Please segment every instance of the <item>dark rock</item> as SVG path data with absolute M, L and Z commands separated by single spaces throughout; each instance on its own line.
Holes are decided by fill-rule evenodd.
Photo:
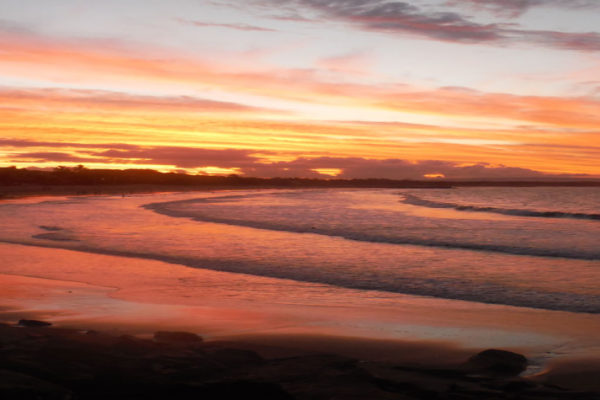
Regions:
M 207 359 L 199 356 L 193 357 L 176 357 L 165 355 L 159 355 L 159 356 L 152 358 L 153 364 L 157 370 L 161 370 L 163 373 L 165 369 L 166 370 L 178 371 L 196 367 L 200 364 L 204 364 L 207 363 L 213 365 L 214 363 Z
M 52 323 L 47 322 L 43 321 L 33 320 L 27 320 L 23 319 L 18 322 L 18 325 L 26 327 L 47 327 L 52 326 Z
M 220 363 L 211 360 L 205 357 L 198 356 L 188 359 L 188 366 L 181 364 L 173 364 L 172 360 L 161 357 L 155 359 L 152 365 L 153 370 L 161 374 L 171 381 L 184 382 L 196 382 L 208 380 L 217 381 L 221 378 L 227 377 L 231 373 L 231 369 Z
M 113 345 L 121 340 L 118 337 L 100 332 L 93 333 L 87 333 L 82 335 L 78 335 L 70 338 L 73 342 L 77 342 L 86 344 L 97 345 L 108 347 Z
M 496 398 L 500 399 L 505 397 L 503 392 L 499 390 L 487 389 L 483 387 L 479 388 L 461 389 L 455 394 L 459 394 L 465 396 L 470 396 L 470 398 L 479 400 L 480 399 L 496 399 Z
M 141 356 L 146 355 L 154 351 L 156 349 L 152 346 L 152 342 L 148 340 L 139 339 L 133 336 L 125 335 L 119 338 L 118 342 L 117 342 L 111 346 L 113 350 L 117 351 L 118 353 L 122 353 L 133 356 Z
M 410 371 L 417 372 L 438 377 L 442 378 L 455 379 L 462 379 L 466 377 L 465 373 L 462 369 L 458 368 L 452 369 L 443 369 L 438 367 L 418 366 L 409 367 L 405 366 L 395 366 L 394 369 L 404 371 Z
M 322 369 L 315 370 L 311 374 L 304 376 L 299 376 L 295 379 L 282 381 L 282 384 L 285 390 L 300 400 L 324 400 L 341 399 L 356 400 L 360 399 L 369 400 L 415 400 L 425 398 L 397 392 L 393 390 L 389 391 L 381 387 L 372 379 L 368 377 L 361 371 L 356 368 L 350 370 L 347 365 L 340 367 L 329 365 Z
M 72 393 L 65 389 L 51 383 L 26 375 L 4 370 L 0 370 L 0 398 L 3 400 L 66 400 L 72 398 Z
M 450 394 L 446 394 L 443 398 L 443 400 L 473 400 L 473 397 L 465 394 L 455 393 L 448 393 Z M 493 397 L 491 398 L 484 398 L 487 400 L 498 400 L 501 398 Z
M 104 400 L 108 399 L 131 400 L 166 399 L 189 400 L 211 400 L 215 399 L 232 400 L 246 400 L 250 399 L 271 400 L 295 400 L 279 384 L 238 381 L 232 381 L 221 383 L 168 383 L 153 381 L 124 379 L 116 375 L 98 377 L 85 382 L 81 382 L 76 388 L 76 392 L 84 400 Z
M 73 329 L 58 328 L 50 327 L 46 327 L 49 329 L 39 329 L 39 327 L 24 327 L 21 329 L 25 332 L 31 337 L 41 337 L 50 339 L 51 338 L 58 338 L 56 337 L 68 338 L 80 335 L 80 331 Z
M 44 356 L 46 360 L 51 361 L 52 359 L 63 360 L 80 360 L 83 362 L 87 361 L 90 356 L 103 356 L 106 352 L 106 347 L 99 344 L 73 340 L 69 340 L 65 338 L 55 338 L 48 341 L 44 347 L 39 349 L 36 354 L 37 358 Z
M 207 353 L 207 357 L 216 362 L 229 366 L 237 366 L 245 364 L 250 364 L 261 363 L 265 360 L 260 355 L 253 351 L 241 349 L 230 348 L 214 349 Z
M 177 332 L 159 331 L 154 334 L 154 340 L 162 342 L 183 342 L 185 343 L 202 342 L 203 338 L 193 333 L 185 332 Z
M 548 398 L 570 400 L 600 400 L 600 394 L 596 392 L 579 391 L 571 390 L 561 390 L 545 387 L 536 387 L 538 388 L 529 389 L 520 393 L 521 397 L 525 399 L 546 399 Z
M 524 378 L 516 377 L 518 378 L 513 378 L 501 380 L 496 380 L 486 383 L 485 386 L 489 388 L 501 390 L 507 392 L 517 392 L 538 387 L 538 384 L 528 379 Z
M 366 400 L 364 399 L 373 400 L 417 400 L 413 397 L 404 396 L 385 392 L 380 392 L 374 390 L 374 391 L 355 393 L 349 393 L 337 394 L 327 400 Z
M 513 352 L 502 350 L 490 349 L 481 352 L 473 356 L 468 360 L 468 364 L 478 370 L 484 372 L 489 372 L 502 375 L 516 375 L 524 371 L 528 364 L 527 358 L 522 355 Z
M 250 372 L 253 379 L 264 381 L 289 381 L 301 379 L 322 374 L 330 376 L 348 371 L 355 368 L 356 361 L 347 358 L 342 356 L 330 355 L 307 355 L 305 356 L 291 357 L 279 359 L 271 360 L 261 365 L 251 365 Z
M 507 376 L 522 371 L 527 363 L 526 358 L 518 354 L 500 350 L 487 350 L 460 364 L 444 365 L 431 365 L 365 362 L 337 355 L 316 354 L 270 359 L 246 349 L 247 345 L 229 342 L 203 342 L 199 336 L 184 332 L 157 332 L 155 341 L 126 335 L 119 337 L 104 333 L 82 334 L 84 332 L 22 327 L 0 326 L 0 400 L 147 400 L 151 399 L 204 400 L 220 399 L 231 400 L 256 398 L 263 400 L 545 400 L 600 400 L 597 393 L 570 390 L 553 385 L 554 381 L 535 382 L 528 378 Z
M 421 371 L 412 371 L 400 370 L 386 363 L 367 362 L 359 364 L 359 368 L 377 381 L 378 385 L 388 388 L 390 390 L 394 390 L 402 392 L 423 391 L 438 393 L 444 393 L 453 390 L 457 385 L 457 381 L 446 377 L 428 374 Z
M 36 359 L 25 359 L 2 357 L 0 360 L 0 369 L 9 371 L 33 377 L 43 380 L 53 382 L 59 379 L 58 375 L 50 369 L 46 368 Z

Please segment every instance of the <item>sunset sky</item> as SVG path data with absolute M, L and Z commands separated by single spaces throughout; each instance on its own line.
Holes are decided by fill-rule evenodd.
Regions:
M 588 177 L 600 178 L 600 0 L 161 0 L 0 0 L 0 166 L 51 168 L 81 164 L 89 168 L 149 168 L 166 171 L 270 177 L 415 178 L 429 177 L 465 178 Z

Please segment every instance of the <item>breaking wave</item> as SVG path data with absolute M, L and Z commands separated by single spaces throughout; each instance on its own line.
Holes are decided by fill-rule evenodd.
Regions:
M 381 235 L 343 228 L 295 224 L 283 222 L 246 219 L 234 219 L 219 217 L 194 210 L 187 209 L 186 205 L 202 203 L 211 203 L 235 201 L 240 199 L 244 196 L 225 196 L 220 198 L 200 199 L 146 204 L 142 207 L 166 216 L 192 219 L 197 221 L 248 227 L 252 228 L 297 233 L 305 233 L 316 234 L 364 242 L 393 244 L 400 245 L 412 245 L 453 249 L 497 252 L 506 254 L 545 257 L 563 258 L 583 260 L 600 260 L 600 251 L 549 247 L 537 248 L 523 246 L 493 243 L 476 242 L 426 237 L 415 237 L 409 231 L 406 235 L 398 232 L 393 236 Z
M 423 199 L 417 196 L 407 194 L 403 194 L 404 198 L 403 203 L 431 208 L 441 208 L 454 209 L 460 211 L 485 212 L 499 214 L 514 216 L 548 218 L 563 218 L 589 220 L 600 220 L 600 214 L 576 213 L 557 211 L 544 211 L 524 209 L 519 209 L 503 208 L 484 206 L 466 205 L 454 203 L 434 201 Z

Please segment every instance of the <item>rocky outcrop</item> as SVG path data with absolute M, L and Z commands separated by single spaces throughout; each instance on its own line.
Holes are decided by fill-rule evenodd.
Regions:
M 3 400 L 35 400 L 39 399 L 50 400 L 68 400 L 72 398 L 73 393 L 59 386 L 52 383 L 23 374 L 0 369 L 0 398 Z
M 549 400 L 594 400 L 599 398 L 597 393 L 570 391 L 549 383 L 541 384 L 522 377 L 472 373 L 475 369 L 484 370 L 502 365 L 501 370 L 517 371 L 516 365 L 523 365 L 521 356 L 496 350 L 483 352 L 473 357 L 466 363 L 441 368 L 424 365 L 366 362 L 337 355 L 312 355 L 267 359 L 253 351 L 237 347 L 231 342 L 205 342 L 191 338 L 198 335 L 177 332 L 176 337 L 184 340 L 156 340 L 127 336 L 115 336 L 100 332 L 88 333 L 81 331 L 43 327 L 14 327 L 0 324 L 0 398 L 10 400 L 102 400 L 109 399 L 146 400 L 155 398 L 193 400 L 205 399 L 247 400 L 255 398 L 263 400 L 504 400 L 528 399 Z
M 522 355 L 512 352 L 504 350 L 490 349 L 481 352 L 471 357 L 468 361 L 467 366 L 478 372 L 484 372 L 502 375 L 517 375 L 523 372 L 527 368 L 528 362 L 527 358 Z

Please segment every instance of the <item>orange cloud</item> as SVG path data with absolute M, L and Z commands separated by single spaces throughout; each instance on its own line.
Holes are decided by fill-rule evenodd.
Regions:
M 0 32 L 0 44 L 3 54 L 0 64 L 0 73 L 14 77 L 34 77 L 38 80 L 60 79 L 76 84 L 92 84 L 97 87 L 105 83 L 130 89 L 138 84 L 154 88 L 210 88 L 247 100 L 248 95 L 258 96 L 293 112 L 296 103 L 340 106 L 352 117 L 357 109 L 374 109 L 398 112 L 398 119 L 409 113 L 444 117 L 449 122 L 444 126 L 430 124 L 382 123 L 363 121 L 322 121 L 300 120 L 301 116 L 250 106 L 241 102 L 221 102 L 190 96 L 145 96 L 112 91 L 49 89 L 5 89 L 0 91 L 0 127 L 5 138 L 23 139 L 42 138 L 46 141 L 94 142 L 107 141 L 149 146 L 185 146 L 212 149 L 232 148 L 265 152 L 267 161 L 287 161 L 302 157 L 363 157 L 375 159 L 401 159 L 411 162 L 428 158 L 450 162 L 478 164 L 483 161 L 542 171 L 600 174 L 600 166 L 596 165 L 600 126 L 600 101 L 591 97 L 566 98 L 488 93 L 461 88 L 424 89 L 402 84 L 385 85 L 346 83 L 343 74 L 336 80 L 318 70 L 297 70 L 254 65 L 239 67 L 240 63 L 219 64 L 206 59 L 153 48 L 129 49 L 123 44 L 98 41 L 58 41 L 22 34 Z M 58 152 L 53 148 L 41 146 L 35 152 Z M 3 157 L 5 166 L 16 150 Z M 67 151 L 67 156 L 82 157 L 79 153 Z M 343 66 L 347 60 L 333 60 Z
M 91 90 L 49 89 L 0 88 L 0 103 L 10 104 L 13 109 L 20 108 L 24 110 L 56 108 L 64 111 L 93 110 L 97 112 L 127 112 L 206 113 L 221 113 L 225 112 L 234 113 L 281 113 L 280 111 L 270 110 L 229 102 L 214 101 L 190 96 L 148 96 L 136 95 L 111 91 Z
M 65 42 L 46 40 L 30 36 L 16 36 L 5 33 L 0 36 L 0 43 L 5 55 L 0 62 L 0 72 L 10 76 L 30 76 L 39 79 L 65 79 L 96 84 L 104 82 L 118 83 L 177 84 L 188 87 L 217 89 L 232 93 L 256 95 L 276 99 L 309 103 L 332 104 L 343 107 L 381 109 L 401 112 L 440 116 L 452 118 L 465 117 L 483 121 L 497 120 L 533 123 L 573 128 L 597 129 L 600 125 L 600 116 L 595 112 L 600 105 L 598 99 L 581 97 L 569 98 L 534 96 L 522 96 L 498 93 L 487 93 L 461 88 L 422 89 L 403 84 L 383 85 L 369 85 L 327 80 L 318 70 L 286 69 L 264 66 L 256 70 L 251 66 L 246 69 L 234 69 L 239 63 L 231 62 L 226 65 L 200 58 L 170 52 L 165 49 L 151 49 L 155 56 L 151 56 L 140 51 L 134 52 L 122 45 L 111 43 L 110 48 L 106 44 L 91 42 Z
M 585 177 L 585 175 L 549 175 L 533 169 L 510 167 L 485 163 L 467 164 L 433 159 L 413 161 L 395 158 L 381 159 L 371 159 L 360 157 L 298 157 L 285 161 L 270 161 L 265 158 L 266 154 L 260 155 L 253 151 L 227 148 L 214 149 L 168 146 L 128 146 L 98 143 L 85 145 L 78 143 L 56 142 L 37 142 L 29 140 L 0 140 L 0 145 L 6 145 L 19 150 L 12 154 L 13 162 L 26 164 L 31 163 L 38 165 L 83 164 L 94 167 L 114 166 L 129 168 L 139 166 L 169 170 L 176 168 L 194 171 L 209 171 L 227 173 L 236 172 L 250 176 L 269 177 L 305 177 L 326 178 L 334 175 L 339 178 L 356 179 L 382 178 L 393 179 L 421 179 L 426 177 L 441 176 L 453 179 L 501 179 Z M 62 149 L 60 151 L 28 151 L 42 147 Z

